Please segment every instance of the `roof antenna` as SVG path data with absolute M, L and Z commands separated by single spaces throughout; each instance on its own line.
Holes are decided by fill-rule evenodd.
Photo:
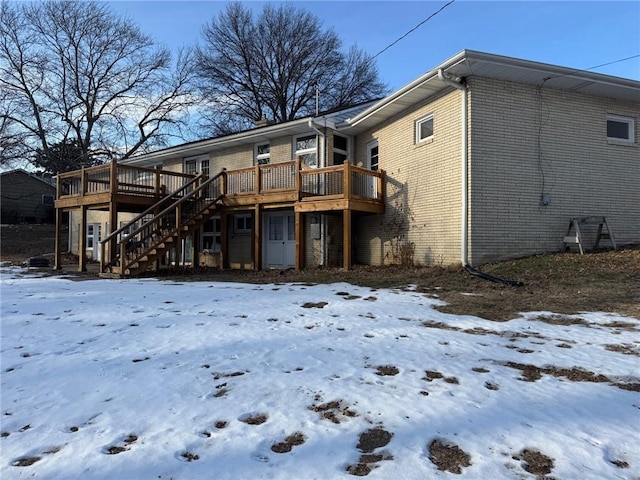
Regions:
M 318 116 L 319 112 L 319 89 L 317 81 L 315 84 L 315 115 Z

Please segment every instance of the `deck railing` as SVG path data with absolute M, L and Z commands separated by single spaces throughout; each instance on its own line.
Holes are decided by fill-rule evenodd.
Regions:
M 382 201 L 382 172 L 369 170 L 346 163 L 341 165 L 315 169 L 307 167 L 298 160 L 224 171 L 223 182 L 210 185 L 206 197 L 217 198 L 222 195 L 240 197 L 244 196 L 286 193 L 297 193 L 297 199 L 312 199 L 313 197 L 356 198 L 374 201 Z M 103 165 L 58 175 L 58 199 L 69 197 L 110 193 L 156 197 L 177 192 L 189 193 L 189 189 L 182 188 L 196 177 L 189 174 L 125 165 L 114 162 L 108 165 Z
M 57 176 L 58 187 L 57 191 L 58 199 L 81 196 L 109 193 L 149 196 L 160 196 L 178 191 L 196 175 L 192 175 L 158 169 L 153 169 L 120 164 L 116 162 L 61 174 Z
M 347 164 L 319 169 L 301 170 L 301 193 L 302 197 L 333 196 L 356 198 L 360 198 L 377 201 L 382 201 L 382 173 Z

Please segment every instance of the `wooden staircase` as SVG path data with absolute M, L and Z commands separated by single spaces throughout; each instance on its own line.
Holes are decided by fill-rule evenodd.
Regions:
M 220 202 L 223 196 L 224 171 L 206 180 L 202 175 L 195 178 L 173 194 L 168 195 L 102 240 L 102 258 L 107 260 L 101 262 L 100 275 L 104 277 L 118 278 L 138 275 L 149 270 L 157 270 L 161 260 L 170 249 L 176 251 L 176 258 L 180 257 L 182 239 L 194 234 L 211 216 L 220 211 Z M 110 253 L 105 256 L 107 249 Z

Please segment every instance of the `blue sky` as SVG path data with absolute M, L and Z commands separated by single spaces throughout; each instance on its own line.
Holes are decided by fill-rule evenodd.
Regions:
M 640 1 L 489 1 L 457 0 L 441 12 L 377 58 L 381 78 L 394 91 L 465 48 L 581 69 L 586 69 L 632 56 L 636 58 L 591 70 L 596 72 L 640 80 Z M 443 6 L 448 1 L 375 1 L 300 1 L 291 3 L 306 8 L 322 19 L 324 26 L 334 28 L 347 46 L 355 43 L 369 53 L 375 55 Z M 146 32 L 172 49 L 199 42 L 201 27 L 227 4 L 222 1 L 181 2 L 177 1 L 121 1 L 110 3 L 114 10 L 131 18 Z M 246 3 L 257 11 L 265 2 L 251 1 Z

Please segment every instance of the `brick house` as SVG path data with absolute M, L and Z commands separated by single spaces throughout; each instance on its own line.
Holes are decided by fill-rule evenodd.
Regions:
M 280 124 L 266 125 L 236 134 L 179 145 L 116 164 L 63 175 L 58 180 L 71 185 L 70 194 L 57 198 L 58 212 L 70 210 L 82 232 L 86 229 L 86 215 L 98 215 L 102 231 L 114 234 L 93 239 L 94 245 L 101 241 L 104 249 L 103 270 L 125 275 L 171 263 L 200 263 L 203 253 L 214 255 L 218 266 L 236 268 L 303 268 L 323 265 L 349 267 L 352 263 L 442 265 L 483 263 L 561 250 L 571 217 L 605 217 L 619 244 L 640 243 L 640 155 L 637 126 L 640 115 L 640 82 L 632 80 L 474 51 L 464 50 L 381 100 Z M 138 240 L 139 252 L 127 254 L 122 237 L 125 230 Z M 80 234 L 75 249 L 87 247 Z M 127 256 L 132 259 L 122 268 L 119 259 Z M 596 233 L 584 230 L 589 242 Z M 179 209 L 190 202 L 201 206 Z M 171 225 L 173 233 L 159 227 Z M 123 226 L 121 232 L 108 226 Z M 138 214 L 155 204 L 145 215 Z

